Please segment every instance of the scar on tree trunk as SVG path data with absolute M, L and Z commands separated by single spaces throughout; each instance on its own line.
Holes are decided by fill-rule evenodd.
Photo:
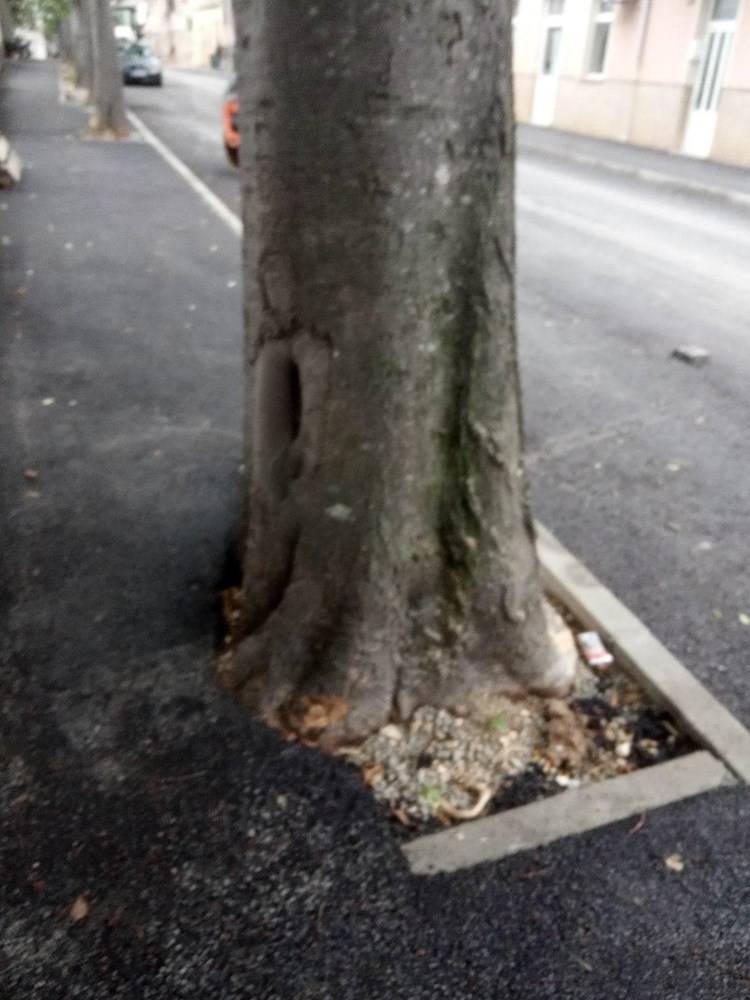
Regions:
M 453 706 L 485 690 L 564 692 L 572 679 L 572 663 L 553 647 L 540 585 L 523 463 L 514 297 L 513 163 L 509 4 L 454 0 L 449 17 L 439 0 L 414 5 L 377 3 L 300 5 L 294 0 L 264 0 L 238 10 L 242 133 L 253 138 L 242 158 L 245 216 L 247 412 L 243 563 L 232 653 L 223 658 L 222 677 L 252 711 L 275 725 L 332 743 L 364 735 L 393 717 L 406 718 L 421 704 Z

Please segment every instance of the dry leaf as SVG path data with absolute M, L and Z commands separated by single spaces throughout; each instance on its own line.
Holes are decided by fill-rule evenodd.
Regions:
M 286 713 L 287 725 L 290 730 L 308 739 L 320 736 L 327 727 L 342 720 L 349 712 L 349 703 L 339 696 L 319 695 L 317 696 L 304 696 L 298 699 L 296 703 L 290 706 Z
M 75 922 L 81 921 L 87 917 L 90 911 L 90 906 L 89 904 L 83 895 L 79 895 L 73 903 L 69 912 L 70 918 Z
M 393 814 L 398 820 L 401 824 L 407 827 L 411 827 L 413 825 L 413 821 L 409 816 L 404 809 L 399 807 L 393 809 Z
M 447 818 L 462 821 L 475 819 L 482 813 L 492 797 L 492 791 L 488 788 L 476 789 L 477 794 L 477 798 L 475 802 L 471 807 L 465 808 L 457 808 L 446 802 L 441 803 L 439 811 Z
M 674 853 L 664 858 L 664 863 L 669 870 L 679 873 L 684 870 L 685 864 L 682 856 L 678 853 Z
M 362 773 L 363 779 L 368 786 L 371 786 L 382 780 L 384 773 L 384 768 L 382 764 L 376 763 L 371 763 L 362 768 Z

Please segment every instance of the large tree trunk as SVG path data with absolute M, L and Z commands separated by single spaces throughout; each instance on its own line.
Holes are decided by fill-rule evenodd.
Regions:
M 246 505 L 240 644 L 226 674 L 248 705 L 268 719 L 293 724 L 299 708 L 329 694 L 346 700 L 349 713 L 325 734 L 330 741 L 365 732 L 395 714 L 407 717 L 420 703 L 451 704 L 486 689 L 566 689 L 570 677 L 550 648 L 538 576 L 522 455 L 514 313 L 513 124 L 511 97 L 510 3 L 502 0 L 356 0 L 245 0 L 238 19 L 243 147 L 248 387 Z
M 89 124 L 90 133 L 97 135 L 110 135 L 121 138 L 128 134 L 128 130 L 123 91 L 122 75 L 118 59 L 109 0 L 87 0 L 91 30 L 93 65 L 93 74 L 91 94 L 92 114 Z

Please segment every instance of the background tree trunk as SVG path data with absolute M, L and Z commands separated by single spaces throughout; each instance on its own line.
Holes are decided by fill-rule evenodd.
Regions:
M 128 129 L 123 92 L 122 75 L 117 54 L 111 10 L 109 0 L 86 0 L 91 31 L 93 76 L 91 92 L 92 114 L 89 125 L 90 131 L 95 134 L 122 137 L 128 135 Z
M 74 85 L 90 96 L 93 82 L 93 53 L 92 28 L 90 14 L 88 7 L 89 0 L 81 0 L 71 4 L 69 20 L 72 48 L 72 60 L 75 73 Z
M 61 20 L 58 29 L 58 33 L 60 48 L 60 54 L 63 61 L 70 66 L 77 75 L 76 62 L 75 41 L 72 22 L 72 13 L 70 13 Z
M 306 696 L 337 695 L 349 703 L 349 714 L 326 732 L 330 741 L 364 733 L 395 713 L 406 717 L 421 703 L 452 704 L 484 689 L 564 689 L 570 678 L 549 647 L 522 462 L 515 324 L 510 2 L 496 0 L 417 0 L 413 2 L 245 0 L 238 17 L 243 148 L 248 376 L 246 518 L 241 628 L 244 633 L 227 675 L 251 709 L 291 725 Z
M 8 0 L 0 0 L 0 43 L 0 60 L 4 54 L 3 50 L 5 42 L 10 42 L 14 35 L 15 31 L 15 24 L 12 11 Z

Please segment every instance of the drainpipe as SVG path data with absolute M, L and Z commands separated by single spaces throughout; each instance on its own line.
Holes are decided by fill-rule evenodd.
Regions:
M 639 33 L 639 39 L 637 61 L 637 73 L 639 74 L 642 67 L 643 58 L 645 49 L 645 45 L 652 4 L 652 0 L 643 0 L 644 5 L 642 11 L 640 28 Z

